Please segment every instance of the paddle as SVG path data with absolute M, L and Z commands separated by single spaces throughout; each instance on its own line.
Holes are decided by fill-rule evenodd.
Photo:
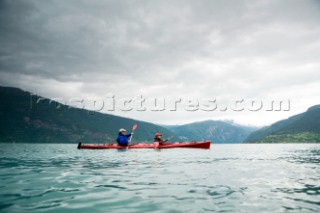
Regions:
M 173 136 L 168 137 L 170 138 L 166 138 L 167 141 L 171 140 L 173 137 Z
M 137 124 L 134 124 L 132 128 L 132 132 L 133 134 L 136 128 L 137 128 Z M 131 135 L 128 143 L 128 147 L 130 145 L 133 135 Z
M 157 151 L 161 150 L 159 148 L 159 142 L 154 142 L 154 149 Z

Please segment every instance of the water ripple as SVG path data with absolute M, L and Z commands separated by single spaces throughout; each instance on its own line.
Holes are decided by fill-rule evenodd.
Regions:
M 129 150 L 125 151 L 109 150 L 77 150 L 75 145 L 41 144 L 34 145 L 24 144 L 0 144 L 0 212 L 30 213 L 37 212 L 75 212 L 79 213 L 96 212 L 223 212 L 320 212 L 320 146 L 315 144 L 311 145 L 214 145 L 210 151 L 204 150 L 191 150 L 181 149 L 156 151 L 150 150 Z

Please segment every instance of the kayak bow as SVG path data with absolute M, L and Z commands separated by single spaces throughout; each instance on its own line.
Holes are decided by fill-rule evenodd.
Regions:
M 126 146 L 121 146 L 117 144 L 85 144 L 79 143 L 77 148 L 80 149 L 148 149 L 155 148 L 155 144 L 145 144 L 143 143 Z M 180 142 L 170 143 L 160 144 L 157 148 L 161 149 L 174 148 L 193 148 L 210 149 L 210 146 L 211 142 L 209 141 L 205 141 L 201 142 Z

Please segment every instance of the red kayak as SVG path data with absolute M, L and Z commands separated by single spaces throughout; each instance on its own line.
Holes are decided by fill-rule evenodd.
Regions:
M 117 144 L 85 144 L 79 143 L 78 145 L 78 149 L 128 149 L 135 149 L 156 148 L 154 144 L 145 144 L 143 143 L 126 146 L 121 146 Z M 210 149 L 210 146 L 211 142 L 209 141 L 204 141 L 202 142 L 179 142 L 162 144 L 156 147 L 160 149 L 175 148 L 193 148 Z

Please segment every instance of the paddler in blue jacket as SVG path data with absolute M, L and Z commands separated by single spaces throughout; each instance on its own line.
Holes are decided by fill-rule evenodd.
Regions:
M 126 135 L 126 130 L 122 128 L 119 131 L 118 138 L 117 136 L 117 141 L 120 146 L 128 146 L 128 138 L 130 138 L 133 133 L 127 134 Z

